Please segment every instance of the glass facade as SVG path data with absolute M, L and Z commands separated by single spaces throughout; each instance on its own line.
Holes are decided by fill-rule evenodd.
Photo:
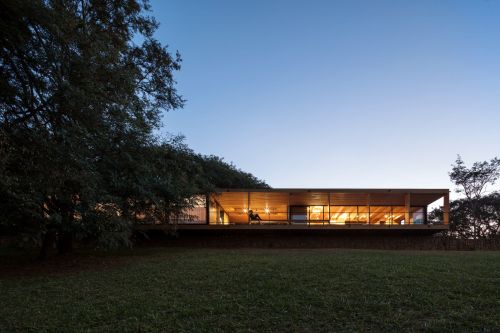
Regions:
M 414 224 L 425 224 L 426 222 L 426 211 L 425 207 L 413 207 L 411 214 L 411 223 Z
M 210 199 L 209 216 L 209 224 L 229 224 L 229 218 L 223 207 L 216 201 L 212 199 Z
M 442 193 L 422 194 L 416 194 L 400 192 L 394 193 L 347 193 L 337 192 L 333 193 L 308 191 L 294 192 L 276 191 L 270 190 L 253 192 L 237 191 L 230 191 L 211 194 L 208 198 L 203 196 L 194 207 L 187 210 L 184 219 L 180 219 L 178 223 L 216 224 L 223 225 L 246 224 L 257 222 L 261 224 L 292 224 L 315 225 L 337 225 L 398 226 L 427 224 L 427 205 L 443 197 Z
M 183 213 L 178 216 L 173 216 L 171 219 L 177 223 L 184 224 L 202 224 L 206 223 L 207 219 L 207 215 L 206 198 L 205 196 L 196 196 L 190 199 L 192 207 L 185 209 Z
M 259 209 L 253 210 L 253 213 L 259 215 L 263 222 L 278 222 L 286 221 L 292 223 L 326 224 L 339 225 L 360 224 L 383 225 L 426 224 L 426 211 L 425 207 L 411 207 L 409 213 L 404 206 L 315 206 L 290 206 L 289 218 L 287 218 L 287 212 L 279 212 L 263 209 Z M 210 220 L 210 224 L 225 224 L 230 223 L 230 218 L 221 207 L 220 205 L 216 204 L 210 208 L 211 215 Z
M 294 222 L 305 222 L 309 219 L 308 216 L 308 207 L 306 206 L 291 206 L 290 209 L 290 220 Z

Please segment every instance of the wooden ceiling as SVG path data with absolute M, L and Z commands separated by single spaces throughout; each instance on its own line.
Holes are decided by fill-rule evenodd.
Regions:
M 279 211 L 287 211 L 288 205 L 304 205 L 308 206 L 319 205 L 352 206 L 363 206 L 367 205 L 376 206 L 405 206 L 405 196 L 410 194 L 410 206 L 426 206 L 443 197 L 446 193 L 420 192 L 416 193 L 408 192 L 345 192 L 317 192 L 313 191 L 293 192 L 276 191 L 268 190 L 269 191 L 248 192 L 238 191 L 224 192 L 220 192 L 213 195 L 214 198 L 228 213 L 232 211 L 241 211 L 245 209 L 261 210 L 266 209 L 273 209 Z

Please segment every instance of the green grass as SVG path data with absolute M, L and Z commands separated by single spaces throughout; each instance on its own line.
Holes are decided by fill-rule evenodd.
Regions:
M 0 279 L 0 331 L 123 332 L 324 332 L 341 331 L 374 332 L 428 331 L 435 332 L 456 331 L 469 332 L 473 331 L 500 332 L 500 252 L 414 252 L 347 250 L 318 250 L 184 249 L 154 248 L 109 255 L 98 260 L 123 260 L 120 264 L 52 276 L 4 277 Z

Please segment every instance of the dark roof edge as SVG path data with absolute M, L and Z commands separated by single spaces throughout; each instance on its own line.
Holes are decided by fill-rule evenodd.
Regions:
M 228 188 L 219 188 L 215 190 L 217 193 L 224 192 L 287 192 L 304 193 L 311 192 L 348 193 L 449 193 L 450 190 L 446 188 L 444 189 L 405 188 L 335 188 L 281 188 L 259 189 L 246 189 L 240 188 L 236 189 Z

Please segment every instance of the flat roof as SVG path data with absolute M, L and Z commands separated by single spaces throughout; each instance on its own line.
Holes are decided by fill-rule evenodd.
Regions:
M 258 189 L 246 189 L 240 188 L 236 189 L 224 188 L 219 188 L 214 192 L 284 192 L 289 192 L 291 193 L 296 192 L 305 193 L 309 192 L 326 193 L 440 193 L 440 194 L 449 192 L 449 189 L 439 189 L 409 188 L 280 188 Z

